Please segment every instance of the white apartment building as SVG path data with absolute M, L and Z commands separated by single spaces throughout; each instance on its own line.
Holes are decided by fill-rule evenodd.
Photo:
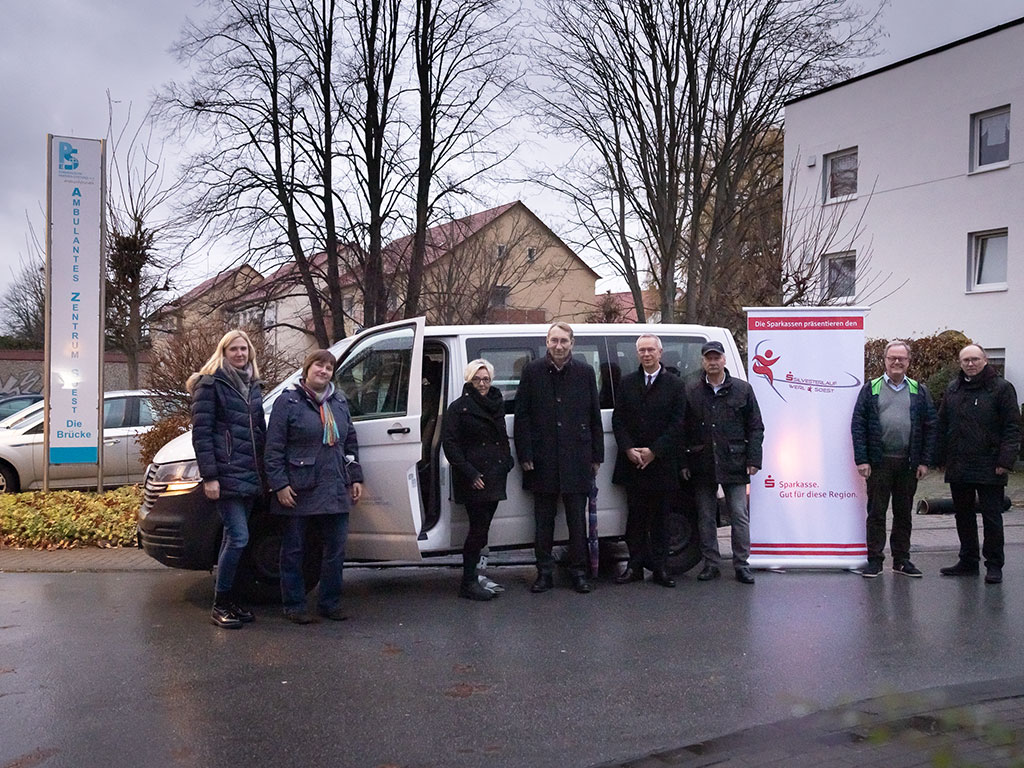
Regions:
M 994 361 L 1005 362 L 1006 375 L 1024 398 L 1024 132 L 1013 139 L 1012 125 L 1024 118 L 1024 22 L 1022 18 L 815 92 L 787 104 L 785 114 L 786 214 L 791 240 L 802 229 L 839 221 L 838 234 L 817 264 L 821 294 L 871 308 L 865 325 L 868 337 L 914 337 L 948 329 L 960 330 L 985 347 Z

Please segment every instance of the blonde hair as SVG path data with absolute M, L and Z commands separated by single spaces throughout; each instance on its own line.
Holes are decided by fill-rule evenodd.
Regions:
M 465 369 L 464 378 L 467 383 L 470 382 L 476 372 L 482 368 L 486 370 L 493 381 L 495 371 L 494 366 L 488 361 L 484 359 L 475 359 L 468 364 Z
M 223 363 L 225 351 L 232 342 L 239 338 L 244 340 L 248 348 L 248 363 L 252 370 L 252 378 L 259 379 L 259 371 L 252 343 L 248 335 L 242 329 L 232 329 L 223 335 L 218 343 L 214 352 L 198 372 L 192 374 L 186 382 L 186 388 L 189 393 L 193 391 L 196 384 L 203 375 L 213 375 Z

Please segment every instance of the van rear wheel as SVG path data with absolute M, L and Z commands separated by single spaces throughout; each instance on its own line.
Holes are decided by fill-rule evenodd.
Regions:
M 272 603 L 281 601 L 280 574 L 280 552 L 284 519 L 279 516 L 264 515 L 259 517 L 254 516 L 250 524 L 250 541 L 241 560 L 236 578 L 237 587 L 248 600 L 259 603 Z M 318 583 L 322 556 L 322 546 L 319 538 L 314 531 L 308 531 L 305 542 L 303 566 L 304 579 L 307 592 L 312 591 Z
M 696 507 L 690 494 L 684 489 L 682 504 L 672 504 L 668 510 L 666 523 L 669 549 L 667 565 L 671 573 L 680 574 L 690 570 L 701 562 L 701 556 Z

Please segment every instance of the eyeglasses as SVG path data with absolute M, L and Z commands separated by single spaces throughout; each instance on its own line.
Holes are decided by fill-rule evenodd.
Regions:
M 972 357 L 968 358 L 962 358 L 960 363 L 971 364 L 976 364 L 982 362 L 984 358 L 978 357 Z
M 471 379 L 471 382 L 475 384 L 478 383 L 482 384 L 491 382 L 491 377 L 482 377 L 476 376 Z
M 885 360 L 892 362 L 907 362 L 910 358 L 906 356 L 886 356 Z

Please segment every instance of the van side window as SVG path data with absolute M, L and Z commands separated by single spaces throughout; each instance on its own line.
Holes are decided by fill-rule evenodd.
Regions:
M 522 370 L 527 363 L 545 355 L 544 339 L 509 338 L 509 339 L 484 338 L 467 340 L 467 359 L 472 360 L 480 358 L 488 360 L 496 368 L 492 384 L 501 391 L 505 401 L 505 413 L 513 414 L 515 398 Z
M 574 358 L 591 366 L 597 377 L 601 409 L 614 408 L 614 394 L 622 375 L 635 370 L 638 366 L 636 351 L 637 334 L 623 335 L 612 334 L 592 335 L 576 332 L 573 352 Z M 495 366 L 495 385 L 504 393 L 506 413 L 512 413 L 522 368 L 531 361 L 545 356 L 546 352 L 544 337 L 539 336 L 508 338 L 467 338 L 467 359 L 485 358 Z M 669 370 L 683 377 L 701 369 L 700 348 L 708 338 L 699 336 L 659 335 L 663 344 L 662 364 Z
M 348 350 L 334 374 L 335 385 L 344 392 L 354 421 L 402 416 L 406 415 L 414 331 L 410 327 L 385 331 L 365 337 Z
M 515 398 L 523 367 L 530 362 L 546 355 L 545 340 L 543 336 L 528 338 L 521 337 L 504 339 L 494 338 L 467 339 L 467 359 L 484 358 L 495 366 L 494 384 L 502 392 L 505 402 L 505 411 L 508 415 L 514 412 Z M 598 377 L 599 386 L 603 384 L 602 379 L 603 361 L 606 354 L 604 337 L 598 336 L 582 337 L 576 334 L 573 352 L 574 358 L 591 366 Z
M 668 336 L 658 334 L 663 344 L 662 364 L 666 369 L 684 378 L 701 369 L 700 348 L 707 339 L 703 337 Z M 617 364 L 623 374 L 637 369 L 636 342 L 637 336 L 608 337 L 612 365 Z

